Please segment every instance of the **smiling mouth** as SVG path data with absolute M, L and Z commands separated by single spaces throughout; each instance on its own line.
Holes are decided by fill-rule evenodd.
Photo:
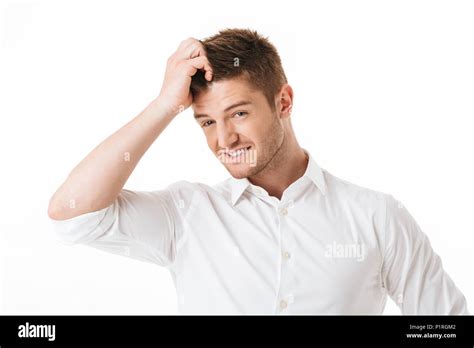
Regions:
M 238 157 L 242 155 L 251 148 L 251 146 L 247 146 L 249 147 L 239 149 L 234 151 L 228 151 L 224 152 L 227 153 L 225 154 L 233 158 Z
M 227 150 L 229 149 L 221 150 L 217 153 L 219 157 L 224 156 L 226 157 L 224 158 L 235 159 L 242 157 L 242 155 L 246 154 L 251 148 L 251 146 L 247 146 L 249 147 L 244 147 L 234 150 Z

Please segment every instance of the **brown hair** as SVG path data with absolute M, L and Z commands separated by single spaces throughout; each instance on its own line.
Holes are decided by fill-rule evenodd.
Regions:
M 194 96 L 202 90 L 206 89 L 208 85 L 214 81 L 229 79 L 244 76 L 253 87 L 263 92 L 272 109 L 274 109 L 274 99 L 276 94 L 287 81 L 281 62 L 279 55 L 275 47 L 269 42 L 268 38 L 262 36 L 255 31 L 247 29 L 226 29 L 220 31 L 216 34 L 201 41 L 205 48 L 207 56 L 213 71 L 213 76 L 211 82 L 205 79 L 203 71 L 199 71 L 193 76 L 191 84 L 191 91 Z

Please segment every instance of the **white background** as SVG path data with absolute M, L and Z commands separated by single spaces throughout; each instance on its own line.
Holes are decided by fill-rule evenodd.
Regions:
M 0 1 L 0 176 L 0 281 L 0 314 L 169 314 L 178 313 L 172 278 L 164 268 L 82 246 L 65 246 L 55 241 L 46 212 L 49 198 L 74 166 L 97 144 L 140 112 L 159 93 L 166 60 L 182 40 L 190 37 L 203 38 L 227 27 L 246 27 L 255 29 L 270 39 L 278 48 L 290 83 L 295 91 L 293 122 L 300 144 L 311 152 L 318 164 L 335 175 L 356 184 L 392 194 L 403 202 L 428 236 L 446 269 L 468 300 L 470 311 L 474 311 L 474 222 L 472 218 L 474 190 L 473 138 L 474 92 L 474 2 L 470 1 L 190 1 Z M 125 186 L 129 189 L 154 190 L 182 179 L 212 184 L 227 177 L 227 172 L 206 147 L 205 138 L 188 109 L 177 117 L 146 154 Z M 400 313 L 390 300 L 385 313 Z

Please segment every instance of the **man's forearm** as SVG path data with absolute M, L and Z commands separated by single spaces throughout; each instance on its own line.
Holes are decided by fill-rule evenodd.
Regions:
M 209 82 L 212 78 L 212 70 L 201 42 L 192 37 L 181 42 L 177 50 L 168 59 L 163 83 L 158 97 L 152 102 L 136 117 L 101 143 L 73 169 L 66 180 L 51 198 L 48 210 L 49 217 L 56 220 L 63 220 L 102 209 L 113 203 L 142 156 L 160 134 L 177 114 L 191 105 L 192 101 L 192 95 L 190 88 L 192 77 L 198 70 L 204 70 L 206 78 Z
M 83 159 L 72 171 L 66 180 L 53 195 L 49 203 L 48 214 L 52 219 L 62 220 L 102 209 L 113 203 L 142 156 L 179 111 L 165 106 L 158 97 L 153 101 L 137 116 L 102 142 Z

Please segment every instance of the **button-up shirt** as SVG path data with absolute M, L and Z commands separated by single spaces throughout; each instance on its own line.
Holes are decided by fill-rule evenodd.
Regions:
M 122 190 L 114 202 L 106 208 L 62 221 L 52 220 L 59 239 L 67 244 L 83 244 L 109 252 L 165 266 L 170 272 L 176 288 L 179 312 L 185 314 L 382 314 L 388 296 L 392 298 L 404 314 L 468 314 L 465 298 L 443 268 L 440 258 L 432 249 L 429 240 L 404 206 L 391 195 L 364 188 L 340 179 L 319 166 L 305 149 L 309 159 L 304 175 L 287 187 L 280 199 L 269 195 L 266 190 L 253 184 L 247 179 L 230 178 L 213 186 L 185 181 L 178 181 L 161 190 L 151 191 Z

